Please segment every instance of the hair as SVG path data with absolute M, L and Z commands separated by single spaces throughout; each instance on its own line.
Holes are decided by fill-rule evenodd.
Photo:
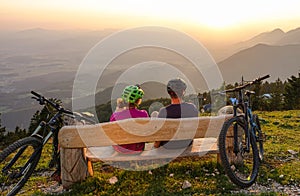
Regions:
M 169 94 L 171 98 L 182 98 L 184 93 L 183 94 L 183 90 L 182 93 L 177 92 L 177 93 L 173 91 L 168 91 L 168 95 Z
M 134 108 L 138 107 L 141 103 L 142 102 L 142 98 L 137 99 L 134 103 L 127 103 L 129 108 Z
M 121 98 L 118 98 L 116 102 L 117 102 L 116 108 L 115 111 L 118 112 L 123 110 L 127 108 L 126 107 L 129 105 Z

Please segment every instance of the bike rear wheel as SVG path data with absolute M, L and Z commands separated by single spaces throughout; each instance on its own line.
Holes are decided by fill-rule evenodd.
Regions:
M 1 191 L 9 196 L 17 194 L 19 190 L 23 187 L 33 172 L 40 158 L 42 150 L 42 142 L 40 138 L 31 137 L 27 137 L 19 140 L 10 145 L 6 148 L 0 153 L 0 166 L 1 170 L 0 177 Z
M 247 149 L 247 133 L 245 129 L 245 125 L 244 120 L 240 117 L 235 117 L 230 119 L 225 122 L 220 133 L 219 140 L 219 148 L 221 161 L 226 173 L 232 182 L 239 186 L 243 188 L 250 187 L 255 181 L 258 175 L 259 165 L 259 157 L 256 143 L 255 138 L 252 132 L 250 132 L 250 140 L 249 149 Z M 234 138 L 234 132 L 238 133 L 237 134 L 236 153 L 233 146 L 235 145 Z M 233 130 L 236 129 L 236 131 Z
M 257 125 L 254 127 L 254 132 L 256 139 L 257 144 L 258 142 L 258 146 L 259 158 L 261 162 L 262 162 L 264 158 L 264 150 L 263 143 L 265 139 L 265 137 L 262 131 L 259 120 L 258 116 L 255 113 L 253 116 L 254 123 Z

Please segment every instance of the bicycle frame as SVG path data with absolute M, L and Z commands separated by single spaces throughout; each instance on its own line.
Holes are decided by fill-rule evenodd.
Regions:
M 233 87 L 217 93 L 223 95 L 226 93 L 234 93 L 234 95 L 229 95 L 233 111 L 233 116 L 224 122 L 218 140 L 220 155 L 220 159 L 226 173 L 231 181 L 242 188 L 247 188 L 254 184 L 258 176 L 260 163 L 263 161 L 263 140 L 261 140 L 262 132 L 260 128 L 259 118 L 256 114 L 252 114 L 251 105 L 251 95 L 256 92 L 247 90 L 246 88 L 263 80 L 269 77 L 269 74 L 244 84 Z M 230 108 L 223 108 L 230 112 Z
M 245 140 L 246 146 L 243 150 L 247 152 L 250 152 L 250 131 L 253 131 L 253 120 L 252 111 L 250 107 L 250 96 L 248 96 L 248 101 L 245 101 L 244 99 L 242 90 L 239 91 L 238 99 L 233 99 L 236 101 L 232 103 L 233 107 L 233 112 L 234 110 L 233 116 L 243 118 L 244 125 L 245 131 Z M 239 152 L 238 140 L 238 127 L 236 123 L 234 126 L 234 147 L 233 152 L 237 154 Z M 238 115 L 237 110 L 239 108 L 241 108 L 244 114 L 242 115 Z M 249 126 L 250 124 L 250 128 Z
M 248 102 L 245 102 L 243 98 L 242 91 L 240 91 L 239 94 L 239 99 L 231 99 L 232 101 L 233 109 L 234 113 L 233 116 L 235 117 L 239 117 L 243 118 L 245 127 L 244 127 L 246 132 L 245 135 L 245 140 L 246 146 L 243 150 L 247 152 L 250 152 L 250 141 L 249 122 L 249 118 L 251 123 L 252 119 L 251 115 L 252 113 L 250 108 Z M 234 147 L 233 151 L 236 155 L 239 151 L 238 140 L 238 126 L 236 123 L 234 126 Z M 244 115 L 238 115 L 237 110 L 238 108 L 242 108 L 244 113 Z M 246 113 L 245 111 L 246 108 Z M 237 101 L 238 100 L 240 101 Z M 251 127 L 251 124 L 250 125 Z
M 31 136 L 35 137 L 36 136 L 43 139 L 43 146 L 45 145 L 55 132 L 57 129 L 57 127 L 54 127 L 56 122 L 58 121 L 62 114 L 60 113 L 62 112 L 57 112 L 47 123 L 44 121 L 42 121 L 31 135 Z M 45 136 L 45 130 L 48 126 L 50 129 L 49 133 Z M 40 132 L 42 128 L 43 132 L 42 135 L 38 133 L 40 133 Z
M 250 130 L 256 136 L 255 129 L 257 126 L 255 122 L 254 121 L 250 103 L 251 103 L 251 94 L 255 93 L 253 92 L 248 91 L 246 94 L 248 100 L 246 102 L 244 99 L 243 89 L 247 88 L 246 87 L 256 83 L 269 77 L 271 76 L 267 75 L 263 77 L 256 79 L 253 81 L 245 85 L 237 87 L 233 89 L 225 90 L 225 92 L 238 92 L 238 99 L 236 98 L 230 98 L 233 108 L 234 112 L 233 116 L 238 118 L 237 109 L 241 108 L 244 114 L 245 115 L 241 115 L 241 119 L 243 117 L 246 134 L 245 132 L 245 140 L 246 146 L 243 150 L 247 152 L 250 152 Z M 239 152 L 238 145 L 238 131 L 237 124 L 235 124 L 234 127 L 234 153 L 238 153 Z M 252 138 L 255 139 L 257 138 Z
M 47 167 L 56 167 L 56 170 L 54 174 L 60 173 L 60 159 L 58 139 L 58 135 L 60 128 L 64 125 L 63 119 L 64 115 L 68 116 L 75 120 L 76 123 L 78 120 L 84 125 L 86 120 L 87 122 L 95 125 L 96 121 L 90 118 L 86 118 L 79 113 L 73 112 L 65 109 L 59 104 L 54 101 L 50 100 L 39 94 L 33 91 L 30 92 L 35 96 L 32 98 L 38 101 L 40 105 L 44 105 L 47 110 L 45 114 L 47 114 L 47 120 L 41 121 L 30 136 L 19 140 L 10 145 L 1 152 L 1 162 L 5 161 L 3 168 L 1 169 L 3 174 L 7 177 L 6 180 L 12 189 L 8 190 L 10 195 L 15 195 L 24 185 L 30 177 L 34 171 L 41 157 L 42 152 L 43 148 L 51 138 L 53 138 L 52 153 L 52 158 Z M 30 154 L 30 156 L 23 156 L 24 152 Z M 6 188 L 5 183 L 0 185 L 4 187 L 4 191 Z

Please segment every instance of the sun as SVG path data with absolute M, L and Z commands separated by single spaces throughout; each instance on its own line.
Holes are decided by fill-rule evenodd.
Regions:
M 196 6 L 192 6 L 187 10 L 183 11 L 183 13 L 180 17 L 184 18 L 186 21 L 190 21 L 190 23 L 200 24 L 198 25 L 204 26 L 215 29 L 224 29 L 233 27 L 237 25 L 242 21 L 244 21 L 249 17 L 247 13 L 243 12 L 243 10 L 241 9 L 237 9 L 226 1 L 217 1 L 211 0 L 213 1 L 204 1 L 194 2 Z
M 234 26 L 239 22 L 234 19 L 234 18 L 218 16 L 212 16 L 205 18 L 204 17 L 194 21 L 196 22 L 194 23 L 198 23 L 200 25 L 205 26 L 209 28 L 216 29 L 220 29 L 218 30 L 229 28 Z
M 182 23 L 189 23 L 189 24 L 205 26 L 210 28 L 219 29 L 224 29 L 229 28 L 236 25 L 241 21 L 249 17 L 246 12 L 242 9 L 236 9 L 235 6 L 241 4 L 237 0 L 234 6 L 226 1 L 209 0 L 201 1 L 194 0 L 184 1 L 179 1 L 163 0 L 165 1 L 152 0 L 150 4 L 148 1 L 141 3 L 140 1 L 136 1 L 129 6 L 121 6 L 125 10 L 117 10 L 137 17 L 153 18 L 158 20 L 162 20 L 175 22 Z
M 226 1 L 209 0 L 201 1 L 194 0 L 184 1 L 180 1 L 166 0 L 162 1 L 158 0 L 146 1 L 133 0 L 124 2 L 124 1 L 113 0 L 109 2 L 102 3 L 97 0 L 92 0 L 96 6 L 89 4 L 85 5 L 85 3 L 75 5 L 72 4 L 75 9 L 79 11 L 86 11 L 90 14 L 96 15 L 101 13 L 104 14 L 109 14 L 113 16 L 121 16 L 125 23 L 130 23 L 133 21 L 139 21 L 141 24 L 149 21 L 155 23 L 155 20 L 159 22 L 164 21 L 169 22 L 173 24 L 178 23 L 182 24 L 187 23 L 194 25 L 199 25 L 217 29 L 224 29 L 237 24 L 238 20 L 243 19 L 244 14 Z

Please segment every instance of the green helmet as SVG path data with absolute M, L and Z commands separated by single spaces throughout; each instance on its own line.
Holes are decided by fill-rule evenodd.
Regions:
M 134 103 L 139 99 L 143 97 L 144 93 L 144 92 L 139 86 L 133 85 L 132 85 L 125 87 L 125 89 L 123 91 L 122 95 L 122 99 L 128 103 Z

